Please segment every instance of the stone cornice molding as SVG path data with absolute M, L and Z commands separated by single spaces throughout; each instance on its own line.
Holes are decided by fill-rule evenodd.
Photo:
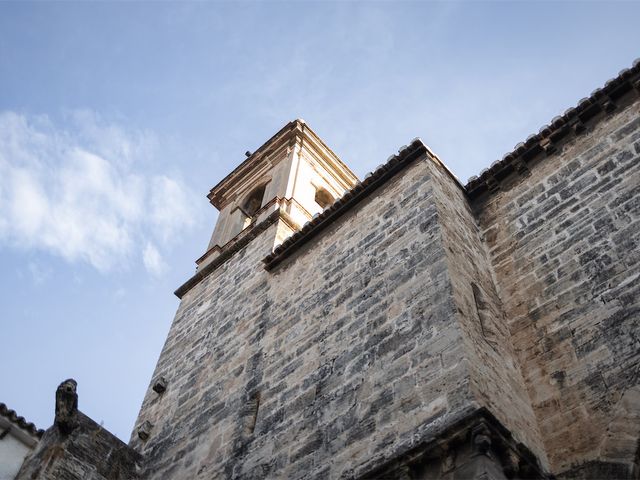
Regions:
M 314 218 L 286 240 L 264 259 L 265 269 L 272 270 L 287 257 L 314 237 L 335 220 L 340 217 L 356 204 L 371 194 L 388 180 L 421 156 L 426 155 L 437 161 L 437 159 L 426 145 L 419 139 L 415 139 L 410 146 L 403 148 L 398 154 L 393 156 L 384 164 L 379 167 L 360 183 L 346 193 L 323 212 Z
M 407 470 L 409 466 L 436 457 L 443 458 L 467 444 L 474 456 L 483 455 L 491 457 L 502 469 L 507 478 L 524 478 L 542 480 L 549 480 L 553 477 L 545 471 L 536 457 L 526 446 L 516 440 L 508 429 L 502 425 L 488 409 L 482 407 L 464 413 L 438 431 L 432 431 L 430 435 L 412 446 L 396 452 L 388 459 L 383 458 L 373 459 L 365 465 L 361 465 L 355 468 L 353 478 L 360 480 L 371 480 L 383 478 L 397 478 L 397 472 Z
M 207 197 L 214 206 L 219 210 L 232 201 L 237 191 L 247 182 L 242 180 L 256 175 L 263 170 L 265 171 L 273 165 L 272 161 L 278 162 L 284 158 L 282 151 L 287 149 L 287 153 L 296 146 L 306 148 L 313 151 L 315 160 L 321 163 L 337 182 L 348 188 L 358 180 L 356 176 L 303 120 L 297 119 L 286 125 L 254 152 L 227 176 L 211 189 Z
M 201 262 L 215 251 L 220 251 L 219 255 L 196 272 L 193 276 L 177 289 L 174 293 L 181 300 L 184 295 L 220 266 L 225 263 L 238 252 L 243 249 L 246 245 L 273 224 L 280 220 L 287 224 L 294 231 L 301 228 L 283 209 L 279 208 L 261 221 L 251 225 L 246 228 L 226 244 L 222 248 L 215 246 L 202 256 L 198 261 Z

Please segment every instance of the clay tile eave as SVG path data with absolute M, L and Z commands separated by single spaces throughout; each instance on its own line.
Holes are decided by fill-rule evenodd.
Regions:
M 416 159 L 423 155 L 432 155 L 427 146 L 421 140 L 415 139 L 408 148 L 403 147 L 398 154 L 393 156 L 383 165 L 378 168 L 341 197 L 319 215 L 306 224 L 301 230 L 295 233 L 288 238 L 270 254 L 263 259 L 265 269 L 270 270 L 291 254 L 357 203 L 371 193 L 396 173 Z
M 593 91 L 590 96 L 582 99 L 578 102 L 577 106 L 569 108 L 561 115 L 554 117 L 549 124 L 541 127 L 538 133 L 529 135 L 525 141 L 517 144 L 512 151 L 505 154 L 500 161 L 496 162 L 489 168 L 483 169 L 478 176 L 474 176 L 470 178 L 464 188 L 471 199 L 490 189 L 490 183 L 503 174 L 511 171 L 513 162 L 541 151 L 548 146 L 550 141 L 555 141 L 566 135 L 573 125 L 580 124 L 581 115 L 591 118 L 601 111 L 610 111 L 616 107 L 611 105 L 612 100 L 623 95 L 634 88 L 638 89 L 638 85 L 640 81 L 640 59 L 634 61 L 632 68 L 621 70 L 617 77 L 607 81 L 604 86 Z
M 11 423 L 15 425 L 24 431 L 37 438 L 41 438 L 44 433 L 44 430 L 38 428 L 31 422 L 26 421 L 24 417 L 20 416 L 13 410 L 8 408 L 5 403 L 0 403 L 0 416 L 4 417 Z

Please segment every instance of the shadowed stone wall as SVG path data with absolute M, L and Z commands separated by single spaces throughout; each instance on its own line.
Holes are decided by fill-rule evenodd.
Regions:
M 640 103 L 636 102 L 601 120 L 596 126 L 557 147 L 557 151 L 546 158 L 539 159 L 528 177 L 515 176 L 501 186 L 501 191 L 477 199 L 474 204 L 492 261 L 507 320 L 554 473 L 571 478 L 630 478 L 636 461 L 640 429 L 640 263 Z
M 27 457 L 21 469 L 16 476 L 16 480 L 128 480 L 137 479 L 141 457 L 123 442 L 81 412 L 78 412 L 78 427 L 68 435 L 63 435 L 55 425 L 46 431 L 32 454 Z

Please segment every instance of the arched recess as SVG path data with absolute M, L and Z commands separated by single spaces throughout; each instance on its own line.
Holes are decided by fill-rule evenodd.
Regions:
M 315 201 L 323 210 L 334 203 L 335 199 L 333 197 L 326 189 L 320 187 L 316 189 L 315 197 Z
M 243 211 L 249 218 L 253 217 L 256 213 L 262 206 L 266 186 L 266 182 L 252 190 L 251 192 L 246 198 L 241 207 Z

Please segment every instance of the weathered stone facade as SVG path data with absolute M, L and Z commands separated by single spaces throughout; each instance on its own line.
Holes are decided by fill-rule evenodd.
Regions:
M 551 473 L 562 478 L 636 477 L 640 428 L 638 311 L 639 269 L 640 109 L 637 66 L 551 125 L 464 188 L 426 147 L 418 140 L 278 247 L 296 228 L 275 213 L 231 254 L 177 291 L 183 299 L 154 375 L 167 380 L 167 391 L 159 394 L 150 389 L 137 422 L 153 426 L 146 441 L 134 432 L 131 445 L 145 455 L 148 478 L 466 478 L 543 477 Z
M 335 193 L 351 181 L 351 173 L 299 119 L 288 124 L 211 192 L 210 198 L 228 210 L 194 276 L 175 292 L 182 299 L 140 412 L 125 458 L 135 474 L 148 479 L 248 479 L 267 478 L 392 479 L 637 478 L 639 474 L 640 402 L 640 63 L 627 70 L 463 187 L 421 140 L 416 140 L 319 214 L 309 213 L 321 187 Z M 66 421 L 63 414 L 56 435 L 63 435 Z M 29 469 L 42 460 L 33 457 Z
M 141 456 L 123 442 L 78 410 L 78 398 L 75 381 L 70 379 L 61 383 L 56 392 L 55 424 L 45 431 L 34 450 L 26 459 L 15 480 L 114 480 L 137 479 L 141 462 Z
M 418 144 L 412 163 L 338 220 L 293 257 L 268 272 L 261 260 L 271 252 L 271 243 L 280 227 L 279 220 L 185 294 L 155 374 L 168 380 L 167 392 L 149 394 L 139 420 L 153 423 L 153 431 L 146 443 L 135 437 L 132 442 L 149 459 L 150 477 L 257 478 L 272 475 L 284 478 L 360 476 L 396 457 L 450 424 L 472 414 L 493 397 L 517 398 L 517 405 L 505 413 L 505 420 L 528 427 L 521 431 L 542 453 L 533 416 L 515 360 L 509 360 L 505 375 L 499 362 L 479 370 L 465 343 L 484 351 L 487 343 L 468 338 L 480 332 L 457 314 L 458 306 L 449 270 L 440 210 L 436 198 L 434 176 L 442 175 L 443 167 L 430 159 L 425 148 Z M 490 379 L 485 385 L 499 384 L 495 393 L 484 389 L 483 375 Z M 453 179 L 447 175 L 439 181 L 456 185 Z
M 638 434 L 640 430 L 640 133 L 640 102 L 636 102 L 603 119 L 590 130 L 559 145 L 555 154 L 540 159 L 527 177 L 514 176 L 500 192 L 475 199 L 473 205 L 489 251 L 510 331 L 553 470 L 571 478 L 584 461 L 612 462 L 629 471 L 637 467 Z

